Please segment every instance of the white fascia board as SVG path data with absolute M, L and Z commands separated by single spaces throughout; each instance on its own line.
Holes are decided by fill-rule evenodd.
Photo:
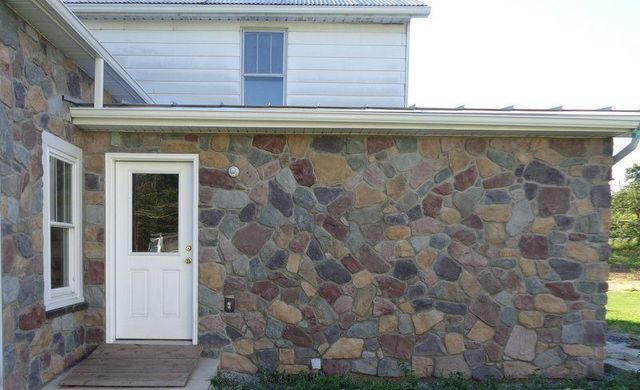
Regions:
M 550 113 L 477 111 L 469 112 L 442 111 L 376 110 L 281 108 L 200 108 L 178 107 L 110 107 L 99 109 L 84 107 L 70 108 L 74 124 L 87 131 L 114 131 L 118 132 L 137 131 L 160 132 L 258 132 L 289 133 L 427 135 L 522 136 L 593 137 L 609 137 L 629 134 L 640 122 L 640 115 L 623 115 L 588 113 Z
M 103 58 L 116 82 L 146 103 L 153 103 L 153 100 L 144 90 L 95 38 L 79 19 L 59 0 L 5 0 L 7 4 L 55 46 L 63 51 L 73 49 L 73 52 L 81 52 L 88 58 L 94 59 L 98 57 Z M 53 27 L 62 33 L 63 38 L 55 38 L 56 34 L 52 33 Z M 81 56 L 74 56 L 74 61 L 82 60 Z
M 125 5 L 75 4 L 68 7 L 80 17 L 150 17 L 155 16 L 176 19 L 184 18 L 189 19 L 207 18 L 221 16 L 231 18 L 253 16 L 278 17 L 290 16 L 311 18 L 327 16 L 338 17 L 385 17 L 424 18 L 429 16 L 431 8 L 427 6 L 388 6 L 373 7 L 323 6 L 286 6 L 244 5 L 220 5 L 210 6 L 188 5 L 159 5 L 155 4 L 141 5 Z

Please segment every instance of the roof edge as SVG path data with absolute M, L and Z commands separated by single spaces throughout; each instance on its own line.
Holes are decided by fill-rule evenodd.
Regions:
M 610 137 L 630 134 L 640 124 L 640 114 L 620 114 L 589 112 L 520 112 L 472 111 L 466 112 L 439 110 L 428 110 L 340 109 L 271 107 L 209 108 L 148 106 L 144 107 L 110 107 L 99 109 L 84 107 L 71 108 L 73 123 L 85 131 L 102 131 L 125 132 L 129 131 L 182 133 L 187 132 L 252 132 L 289 133 L 376 134 L 400 135 L 501 136 Z

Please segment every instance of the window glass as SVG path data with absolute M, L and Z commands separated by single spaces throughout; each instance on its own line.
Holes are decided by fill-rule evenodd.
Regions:
M 51 181 L 50 185 L 51 199 L 51 221 L 67 223 L 71 223 L 72 218 L 71 207 L 72 198 L 71 195 L 71 185 L 72 165 L 51 156 L 50 161 L 50 172 Z
M 249 106 L 253 105 L 257 106 L 268 105 L 283 105 L 283 85 L 282 78 L 274 77 L 251 77 L 245 77 L 244 90 L 244 104 Z
M 177 252 L 179 244 L 178 239 L 178 228 L 179 174 L 148 174 L 133 174 L 133 202 L 132 251 L 137 252 Z
M 51 276 L 51 288 L 54 289 L 69 286 L 69 228 L 59 227 L 51 227 L 50 232 L 50 250 L 51 262 L 50 266 Z
M 244 44 L 244 73 L 257 73 L 257 54 L 258 50 L 257 45 L 257 33 L 251 33 L 247 32 L 249 33 L 245 33 Z

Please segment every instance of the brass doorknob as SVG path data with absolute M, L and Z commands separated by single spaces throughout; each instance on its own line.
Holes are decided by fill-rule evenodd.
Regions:
M 186 245 L 185 249 L 186 249 L 187 252 L 190 252 L 192 250 L 192 246 L 190 245 Z
M 192 261 L 191 257 L 187 257 L 185 260 L 186 265 L 187 264 L 191 264 L 192 262 Z

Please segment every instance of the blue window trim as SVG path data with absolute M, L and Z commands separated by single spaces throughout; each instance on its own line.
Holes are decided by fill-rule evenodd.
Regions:
M 256 29 L 248 28 L 241 30 L 241 86 L 241 101 L 243 105 L 246 105 L 245 98 L 245 89 L 246 83 L 245 79 L 248 77 L 280 78 L 282 78 L 282 105 L 286 107 L 287 101 L 287 29 L 264 29 L 258 28 Z M 245 38 L 247 33 L 262 33 L 260 32 L 277 33 L 282 33 L 283 37 L 282 60 L 282 73 L 245 73 Z

